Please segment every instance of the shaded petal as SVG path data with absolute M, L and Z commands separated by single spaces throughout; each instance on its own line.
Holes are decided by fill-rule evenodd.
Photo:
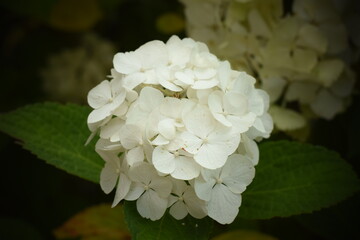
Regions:
M 137 201 L 137 209 L 140 215 L 145 218 L 148 218 L 154 221 L 160 219 L 164 214 L 166 210 L 168 201 L 167 200 L 167 199 L 162 198 L 155 192 L 151 190 L 147 190 Z
M 142 183 L 146 185 L 148 185 L 153 177 L 157 176 L 156 172 L 153 166 L 147 163 L 143 162 L 142 163 L 135 165 L 134 166 L 130 168 L 128 176 L 133 181 Z
M 241 136 L 241 140 L 242 139 L 238 149 L 238 153 L 248 156 L 254 165 L 257 165 L 259 161 L 259 149 L 257 143 L 253 140 L 249 138 L 246 134 L 242 134 Z
M 204 217 L 208 214 L 207 213 L 205 205 L 205 201 L 202 200 L 197 197 L 195 191 L 192 187 L 188 187 L 186 191 L 185 191 L 183 195 L 184 201 L 186 205 L 187 209 L 191 216 L 192 216 L 199 219 Z
M 140 183 L 131 182 L 133 183 L 130 186 L 130 188 L 126 196 L 125 195 L 125 200 L 132 201 L 137 199 L 143 194 L 144 190 L 145 192 L 144 185 Z
M 171 192 L 172 186 L 172 184 L 169 178 L 163 177 L 157 177 L 153 179 L 149 186 L 152 189 L 161 197 L 164 198 L 168 198 Z
M 213 219 L 222 224 L 228 224 L 234 221 L 238 213 L 241 202 L 241 196 L 230 191 L 225 185 L 221 184 L 216 184 L 214 188 L 212 189 L 211 194 L 211 198 L 207 205 L 208 211 L 208 215 Z
M 185 218 L 188 213 L 187 209 L 183 201 L 178 201 L 173 205 L 172 205 L 169 212 L 175 219 L 180 220 L 184 218 Z
M 199 198 L 203 200 L 208 201 L 211 199 L 211 192 L 213 188 L 216 183 L 216 180 L 212 178 L 207 181 L 203 181 L 198 179 L 195 180 L 194 187 L 196 194 Z
M 255 175 L 255 169 L 251 161 L 245 157 L 239 154 L 232 154 L 229 158 L 222 170 L 220 177 L 225 185 L 234 193 L 238 193 L 239 194 L 243 192 L 246 188 L 252 181 Z
M 130 179 L 126 175 L 122 173 L 120 175 L 116 191 L 113 203 L 112 202 L 112 207 L 114 207 L 122 200 L 123 200 L 128 193 L 130 189 L 131 183 Z
M 111 192 L 114 188 L 116 184 L 119 174 L 117 171 L 120 171 L 119 167 L 112 161 L 107 161 L 109 162 L 106 162 L 104 167 L 101 172 L 100 177 L 100 185 L 102 190 L 107 194 Z

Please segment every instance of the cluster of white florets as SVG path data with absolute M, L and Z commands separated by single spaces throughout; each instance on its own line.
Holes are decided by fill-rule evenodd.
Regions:
M 180 0 L 184 3 L 187 23 L 187 31 L 190 37 L 206 43 L 212 51 L 220 58 L 229 60 L 235 70 L 243 70 L 259 79 L 259 87 L 269 93 L 271 103 L 270 112 L 277 128 L 284 131 L 300 129 L 304 127 L 309 119 L 317 118 L 332 119 L 347 107 L 354 82 L 354 76 L 349 67 L 349 63 L 343 56 L 349 50 L 348 37 L 344 23 L 331 0 L 295 0 L 289 12 L 284 14 L 283 0 Z
M 51 99 L 64 102 L 73 102 L 82 104 L 86 103 L 87 94 L 93 86 L 100 83 L 112 65 L 112 60 L 113 56 L 116 52 L 115 47 L 112 43 L 94 34 L 86 34 L 82 39 L 80 45 L 74 48 L 68 49 L 53 55 L 49 58 L 47 67 L 41 71 L 44 91 L 48 94 Z
M 219 61 L 217 57 L 210 53 L 206 45 L 188 38 L 182 40 L 173 35 L 166 43 L 159 41 L 150 41 L 134 51 L 116 54 L 113 61 L 114 65 L 110 81 L 105 80 L 88 93 L 88 103 L 94 109 L 88 117 L 88 125 L 93 134 L 99 132 L 100 137 L 95 148 L 105 161 L 105 165 L 101 173 L 100 184 L 105 193 L 109 193 L 116 187 L 114 206 L 124 199 L 130 201 L 137 200 L 137 209 L 142 216 L 154 220 L 160 219 L 168 207 L 171 215 L 178 220 L 184 218 L 188 213 L 196 218 L 210 217 L 223 224 L 232 222 L 236 216 L 241 203 L 241 194 L 253 179 L 259 156 L 257 145 L 254 140 L 268 137 L 272 129 L 272 119 L 267 112 L 269 105 L 268 95 L 263 91 L 254 88 L 255 79 L 244 72 L 233 71 L 227 61 Z

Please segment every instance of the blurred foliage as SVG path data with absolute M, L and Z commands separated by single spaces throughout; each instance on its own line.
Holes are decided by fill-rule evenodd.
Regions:
M 55 239 L 68 239 L 79 238 L 83 240 L 129 240 L 131 237 L 124 220 L 124 215 L 121 205 L 113 209 L 110 204 L 100 204 L 102 205 L 97 205 L 84 210 L 72 217 L 61 226 L 54 231 Z
M 276 238 L 271 237 L 271 236 L 260 233 L 254 231 L 242 230 L 238 230 L 234 231 L 230 231 L 217 236 L 211 239 L 214 240 L 276 240 Z

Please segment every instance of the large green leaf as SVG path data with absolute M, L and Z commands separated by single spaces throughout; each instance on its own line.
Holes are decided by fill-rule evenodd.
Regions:
M 12 136 L 20 141 L 24 148 L 30 151 L 48 163 L 53 165 L 72 174 L 97 183 L 99 182 L 99 177 L 103 162 L 94 150 L 94 142 L 85 147 L 84 145 L 90 133 L 87 127 L 86 120 L 91 108 L 69 104 L 63 105 L 55 103 L 45 103 L 26 106 L 9 113 L 0 115 L 0 130 Z
M 309 213 L 316 210 L 330 206 L 350 196 L 359 189 L 360 185 L 358 178 L 351 168 L 336 152 L 330 151 L 324 148 L 295 142 L 281 141 L 267 142 L 260 145 L 261 158 L 259 164 L 256 168 L 256 175 L 254 181 L 243 194 L 243 202 L 239 212 L 239 217 L 257 219 L 265 219 L 278 216 L 283 217 L 304 213 Z
M 146 219 L 140 216 L 136 208 L 136 202 L 125 202 L 124 206 L 125 220 L 130 230 L 133 240 L 169 240 L 188 239 L 197 240 L 208 239 L 212 228 L 213 221 L 207 217 L 203 219 L 195 219 L 188 215 L 185 219 L 181 220 L 177 220 L 167 213 L 159 220 L 153 221 Z

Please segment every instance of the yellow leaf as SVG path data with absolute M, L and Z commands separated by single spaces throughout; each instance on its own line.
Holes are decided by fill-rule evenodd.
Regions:
M 77 1 L 69 0 L 59 0 L 53 7 L 50 16 L 49 22 L 51 26 L 57 28 L 61 30 L 70 31 L 82 31 L 87 30 L 94 26 L 101 17 L 102 13 L 97 0 L 75 0 Z
M 246 230 L 237 230 L 233 231 L 227 232 L 217 236 L 214 238 L 211 239 L 213 240 L 277 240 L 277 238 L 264 234 L 258 232 Z
M 77 214 L 71 218 L 60 227 L 55 230 L 54 233 L 56 239 L 79 238 L 83 240 L 127 240 L 132 239 L 125 223 L 123 211 L 121 206 L 117 206 L 116 208 L 111 208 L 111 204 L 102 204 L 95 206 L 91 207 Z

